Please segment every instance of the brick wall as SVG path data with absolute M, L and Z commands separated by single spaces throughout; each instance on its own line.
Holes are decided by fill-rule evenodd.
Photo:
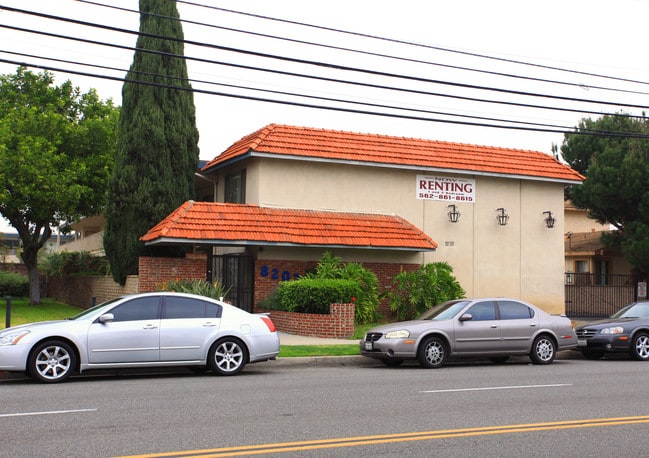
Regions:
M 64 276 L 62 277 L 49 277 L 46 281 L 46 296 L 67 304 L 83 308 L 89 308 L 92 304 L 94 297 L 97 304 L 123 295 L 137 293 L 138 291 L 138 276 L 128 276 L 125 285 L 121 286 L 110 277 L 96 276 Z
M 188 253 L 185 258 L 140 257 L 139 262 L 139 292 L 146 292 L 155 291 L 160 284 L 167 281 L 179 279 L 205 279 L 207 258 L 206 254 L 194 254 Z
M 298 313 L 282 311 L 270 311 L 270 316 L 278 331 L 296 335 L 326 338 L 346 338 L 352 336 L 355 330 L 354 321 L 354 317 L 355 305 L 351 304 L 331 304 L 329 314 L 318 314 Z
M 294 261 L 272 260 L 255 260 L 255 284 L 254 301 L 255 305 L 270 294 L 276 289 L 279 282 L 295 278 L 304 274 L 310 269 L 317 267 L 317 262 L 313 261 Z M 400 264 L 378 263 L 362 263 L 363 267 L 373 272 L 377 277 L 380 293 L 390 289 L 393 277 L 403 270 L 408 271 L 412 271 L 419 268 L 420 264 Z M 379 306 L 378 312 L 386 316 L 390 316 L 391 312 L 387 301 L 383 301 Z

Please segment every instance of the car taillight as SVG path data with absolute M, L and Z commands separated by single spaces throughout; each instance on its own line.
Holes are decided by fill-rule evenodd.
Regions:
M 267 326 L 271 333 L 272 332 L 276 332 L 276 329 L 274 324 L 270 318 L 266 316 L 262 316 L 261 318 L 262 320 Z

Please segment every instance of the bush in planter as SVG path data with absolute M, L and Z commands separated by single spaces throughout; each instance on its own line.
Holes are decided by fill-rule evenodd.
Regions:
M 395 312 L 399 320 L 408 320 L 413 319 L 433 306 L 445 301 L 464 297 L 465 292 L 452 274 L 453 268 L 446 262 L 438 262 L 424 265 L 417 270 L 410 272 L 402 271 L 394 277 L 392 282 L 393 290 L 388 293 L 391 310 Z
M 297 280 L 282 282 L 278 285 L 276 292 L 283 309 L 292 312 L 325 314 L 329 313 L 331 303 L 349 303 L 354 301 L 360 291 L 358 283 L 352 280 L 334 279 L 303 278 Z
M 314 272 L 307 274 L 302 278 L 325 279 L 341 279 L 354 281 L 359 285 L 359 290 L 355 297 L 355 323 L 360 324 L 373 323 L 377 321 L 378 317 L 377 309 L 380 301 L 379 294 L 379 285 L 378 280 L 375 274 L 358 263 L 343 263 L 341 259 L 326 251 L 321 258 Z
M 3 298 L 6 296 L 19 297 L 29 297 L 29 281 L 28 276 L 17 273 L 5 271 L 0 271 L 0 297 Z

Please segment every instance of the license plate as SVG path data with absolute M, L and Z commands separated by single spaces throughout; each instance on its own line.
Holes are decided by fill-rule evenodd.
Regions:
M 373 343 L 371 342 L 365 342 L 364 345 L 365 350 L 368 351 L 372 351 L 373 349 Z
M 584 339 L 578 339 L 577 347 L 586 347 L 587 345 L 587 341 Z

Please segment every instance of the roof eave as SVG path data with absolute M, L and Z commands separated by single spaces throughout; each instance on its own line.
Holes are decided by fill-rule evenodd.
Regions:
M 479 171 L 467 169 L 434 167 L 429 167 L 417 165 L 384 163 L 315 157 L 308 157 L 297 155 L 280 155 L 273 153 L 254 151 L 256 150 L 248 150 L 245 154 L 237 156 L 222 163 L 218 163 L 202 172 L 209 173 L 251 157 L 255 157 L 275 159 L 293 160 L 307 162 L 351 165 L 392 169 L 411 170 L 427 172 L 436 172 L 460 174 L 468 174 L 478 176 L 506 178 L 513 179 L 528 180 L 560 183 L 570 185 L 576 185 L 581 184 L 584 180 L 574 179 L 575 180 L 568 179 L 545 177 L 533 175 L 511 174 L 492 172 Z
M 162 237 L 144 242 L 146 246 L 163 245 L 185 245 L 189 244 L 196 245 L 223 246 L 264 246 L 287 247 L 292 247 L 337 248 L 347 248 L 371 250 L 387 250 L 402 251 L 425 252 L 435 252 L 436 248 L 405 247 L 401 246 L 397 247 L 387 246 L 363 245 L 327 244 L 304 244 L 281 242 L 280 243 L 249 240 L 238 240 L 234 241 L 230 240 L 208 239 L 193 239 L 181 238 Z

